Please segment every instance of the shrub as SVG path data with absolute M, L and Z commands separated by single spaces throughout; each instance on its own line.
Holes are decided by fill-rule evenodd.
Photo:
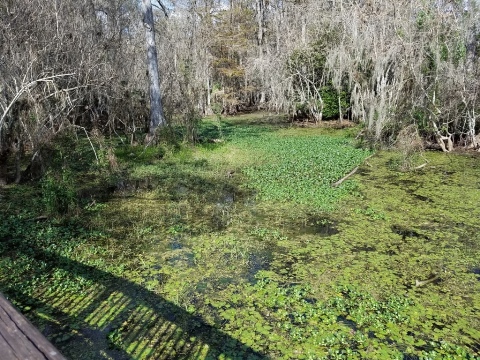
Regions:
M 56 174 L 52 171 L 47 172 L 42 179 L 41 183 L 42 193 L 42 199 L 46 209 L 49 214 L 64 214 L 72 211 L 77 205 L 76 198 L 76 192 L 71 171 L 68 169 L 62 169 L 61 174 Z

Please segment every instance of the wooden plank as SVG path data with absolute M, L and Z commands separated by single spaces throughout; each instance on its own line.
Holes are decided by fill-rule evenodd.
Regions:
M 19 312 L 13 306 L 1 293 L 0 295 L 0 359 L 5 360 L 66 360 L 54 346 Z
M 21 333 L 17 326 L 10 316 L 5 310 L 2 303 L 0 303 L 0 331 L 1 335 L 12 351 L 17 358 L 26 358 L 24 359 L 32 358 L 38 351 L 32 343 L 27 339 L 23 333 Z
M 0 330 L 0 359 L 16 359 L 16 358 L 14 354 L 14 350 L 11 348 L 9 344 L 3 336 L 2 333 L 3 333 L 1 329 Z

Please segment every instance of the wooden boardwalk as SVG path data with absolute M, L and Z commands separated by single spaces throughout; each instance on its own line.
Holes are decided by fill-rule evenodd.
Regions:
M 0 360 L 66 360 L 54 346 L 16 309 L 13 306 L 1 293 L 0 296 Z

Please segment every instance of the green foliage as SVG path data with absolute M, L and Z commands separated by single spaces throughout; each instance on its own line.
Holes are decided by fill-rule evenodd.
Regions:
M 410 312 L 414 307 L 413 301 L 407 297 L 393 295 L 379 299 L 353 285 L 337 286 L 327 291 L 333 294 L 325 301 L 317 302 L 314 298 L 314 294 L 308 285 L 298 285 L 282 284 L 270 278 L 268 272 L 260 272 L 257 276 L 258 281 L 254 285 L 238 286 L 231 286 L 226 289 L 230 301 L 207 300 L 208 304 L 219 311 L 221 317 L 226 324 L 225 328 L 248 345 L 260 349 L 266 348 L 278 358 L 305 358 L 332 359 L 373 358 L 381 355 L 401 359 L 403 350 L 410 344 L 420 345 L 425 342 L 416 340 L 401 328 L 410 325 Z
M 326 57 L 324 52 L 320 49 L 311 48 L 304 50 L 295 50 L 290 57 L 288 61 L 288 65 L 293 71 L 304 66 L 308 66 L 309 70 L 313 70 L 313 71 L 320 79 L 325 67 Z
M 444 43 L 440 45 L 440 60 L 445 61 L 447 61 L 449 58 L 449 52 L 447 44 Z
M 76 191 L 72 173 L 69 169 L 62 169 L 60 174 L 56 174 L 52 171 L 45 174 L 41 181 L 42 195 L 42 199 L 46 209 L 49 214 L 64 214 L 70 212 L 76 207 L 77 203 Z
M 419 30 L 425 30 L 428 25 L 428 22 L 431 21 L 432 17 L 432 16 L 428 11 L 422 10 L 418 12 L 416 20 L 416 24 Z
M 338 137 L 282 137 L 264 136 L 249 142 L 244 145 L 256 150 L 262 163 L 245 169 L 245 174 L 249 177 L 251 186 L 259 190 L 259 194 L 263 199 L 281 201 L 291 201 L 301 204 L 308 204 L 323 209 L 330 209 L 337 200 L 352 190 L 356 184 L 347 181 L 338 188 L 332 188 L 331 184 L 340 179 L 369 155 L 369 151 L 354 148 L 350 139 Z
M 44 287 L 44 291 L 51 292 L 60 290 L 79 291 L 92 284 L 83 278 L 70 273 L 64 270 L 55 268 L 56 256 L 70 256 L 74 253 L 76 248 L 88 239 L 97 238 L 102 235 L 97 232 L 87 230 L 74 221 L 65 221 L 38 219 L 31 213 L 27 211 L 17 215 L 8 215 L 0 212 L 0 239 L 2 239 L 0 250 L 0 281 L 3 286 L 3 290 L 11 294 L 30 294 L 39 286 Z M 37 258 L 37 252 L 43 251 L 50 256 Z
M 293 85 L 297 95 L 295 100 L 296 114 L 300 117 L 313 117 L 312 110 L 312 104 L 314 104 L 318 110 L 322 109 L 322 114 L 324 119 L 331 119 L 338 118 L 341 109 L 343 114 L 349 106 L 349 98 L 348 93 L 344 88 L 339 92 L 332 84 L 325 81 L 326 45 L 320 40 L 306 49 L 294 51 L 288 60 L 287 65 L 293 77 L 294 81 Z M 334 38 L 336 34 L 327 34 Z M 321 101 L 320 99 L 317 93 L 320 93 Z
M 91 201 L 95 196 L 100 195 L 104 196 L 111 184 L 115 182 L 121 170 L 118 166 L 117 161 L 109 141 L 105 140 L 102 136 L 93 136 L 76 138 L 71 134 L 66 134 L 58 139 L 54 146 L 43 150 L 43 158 L 46 159 L 45 164 L 47 171 L 40 180 L 41 200 L 47 213 L 51 215 L 71 215 L 79 210 L 78 206 L 85 206 L 84 201 Z M 90 195 L 91 199 L 84 199 Z
M 76 172 L 95 171 L 102 170 L 105 163 L 100 164 L 96 157 L 105 158 L 104 150 L 105 144 L 103 137 L 96 137 L 87 139 L 82 131 L 78 134 L 72 133 L 65 133 L 57 139 L 51 148 L 44 149 L 45 165 L 47 169 L 60 174 L 63 170 L 72 172 L 72 174 Z
M 337 90 L 333 88 L 332 84 L 321 88 L 321 93 L 323 104 L 323 119 L 336 119 L 340 116 L 339 101 L 340 96 L 340 106 L 343 115 L 349 106 L 347 91 L 342 91 L 340 95 Z
M 366 209 L 355 209 L 354 211 L 358 213 L 358 214 L 362 214 L 368 217 L 372 220 L 387 220 L 387 217 L 384 212 L 377 210 L 376 209 L 371 207 L 367 207 Z
M 462 39 L 458 39 L 456 43 L 453 52 L 453 62 L 458 65 L 460 63 L 466 59 L 467 53 L 467 47 L 463 40 Z
M 219 102 L 213 102 L 211 106 L 211 108 L 212 112 L 216 115 L 220 115 L 222 111 L 223 107 L 221 103 Z
M 164 157 L 166 152 L 165 147 L 161 146 L 148 146 L 148 147 L 137 145 L 134 146 L 130 145 L 124 145 L 116 148 L 115 151 L 115 156 L 117 157 L 125 163 L 133 162 L 134 163 L 147 164 L 151 164 L 156 162 Z
M 412 115 L 414 119 L 414 123 L 417 127 L 419 131 L 420 135 L 424 136 L 424 137 L 429 133 L 431 132 L 431 125 L 429 122 L 429 115 L 427 111 L 427 109 L 417 109 L 419 108 L 412 110 Z
M 0 199 L 4 205 L 0 210 L 0 284 L 3 290 L 40 328 L 44 327 L 59 349 L 72 359 L 91 358 L 111 352 L 134 358 L 259 359 L 263 356 L 275 359 L 473 359 L 478 356 L 480 293 L 479 270 L 478 179 L 479 165 L 476 157 L 425 153 L 429 165 L 417 172 L 401 172 L 387 165 L 399 154 L 380 152 L 368 159 L 351 180 L 336 190 L 329 185 L 362 161 L 371 152 L 354 148 L 349 137 L 332 129 L 287 127 L 284 123 L 267 125 L 263 116 L 206 122 L 199 127 L 203 139 L 220 138 L 225 141 L 214 146 L 183 147 L 158 159 L 154 152 L 141 162 L 143 147 L 125 150 L 117 156 L 126 187 L 101 201 L 95 198 L 74 217 L 43 217 L 42 191 L 31 184 L 0 188 Z M 92 176 L 103 176 L 101 171 L 77 172 L 78 163 L 70 160 L 77 183 L 92 182 Z M 300 186 L 303 181 L 316 190 L 310 193 Z M 271 191 L 279 200 L 263 201 Z M 435 278 L 421 287 L 416 283 Z

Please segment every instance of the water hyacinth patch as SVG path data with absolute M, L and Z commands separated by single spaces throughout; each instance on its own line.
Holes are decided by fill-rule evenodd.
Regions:
M 259 160 L 259 164 L 247 167 L 244 171 L 248 178 L 251 186 L 258 190 L 261 198 L 265 200 L 282 201 L 292 201 L 296 203 L 312 205 L 321 209 L 331 209 L 337 201 L 355 187 L 355 183 L 351 181 L 347 182 L 336 188 L 332 187 L 333 183 L 341 178 L 358 165 L 367 157 L 371 155 L 370 151 L 354 147 L 351 139 L 340 137 L 314 137 L 310 136 L 276 137 L 267 134 L 251 140 L 244 146 L 248 146 L 256 152 Z

